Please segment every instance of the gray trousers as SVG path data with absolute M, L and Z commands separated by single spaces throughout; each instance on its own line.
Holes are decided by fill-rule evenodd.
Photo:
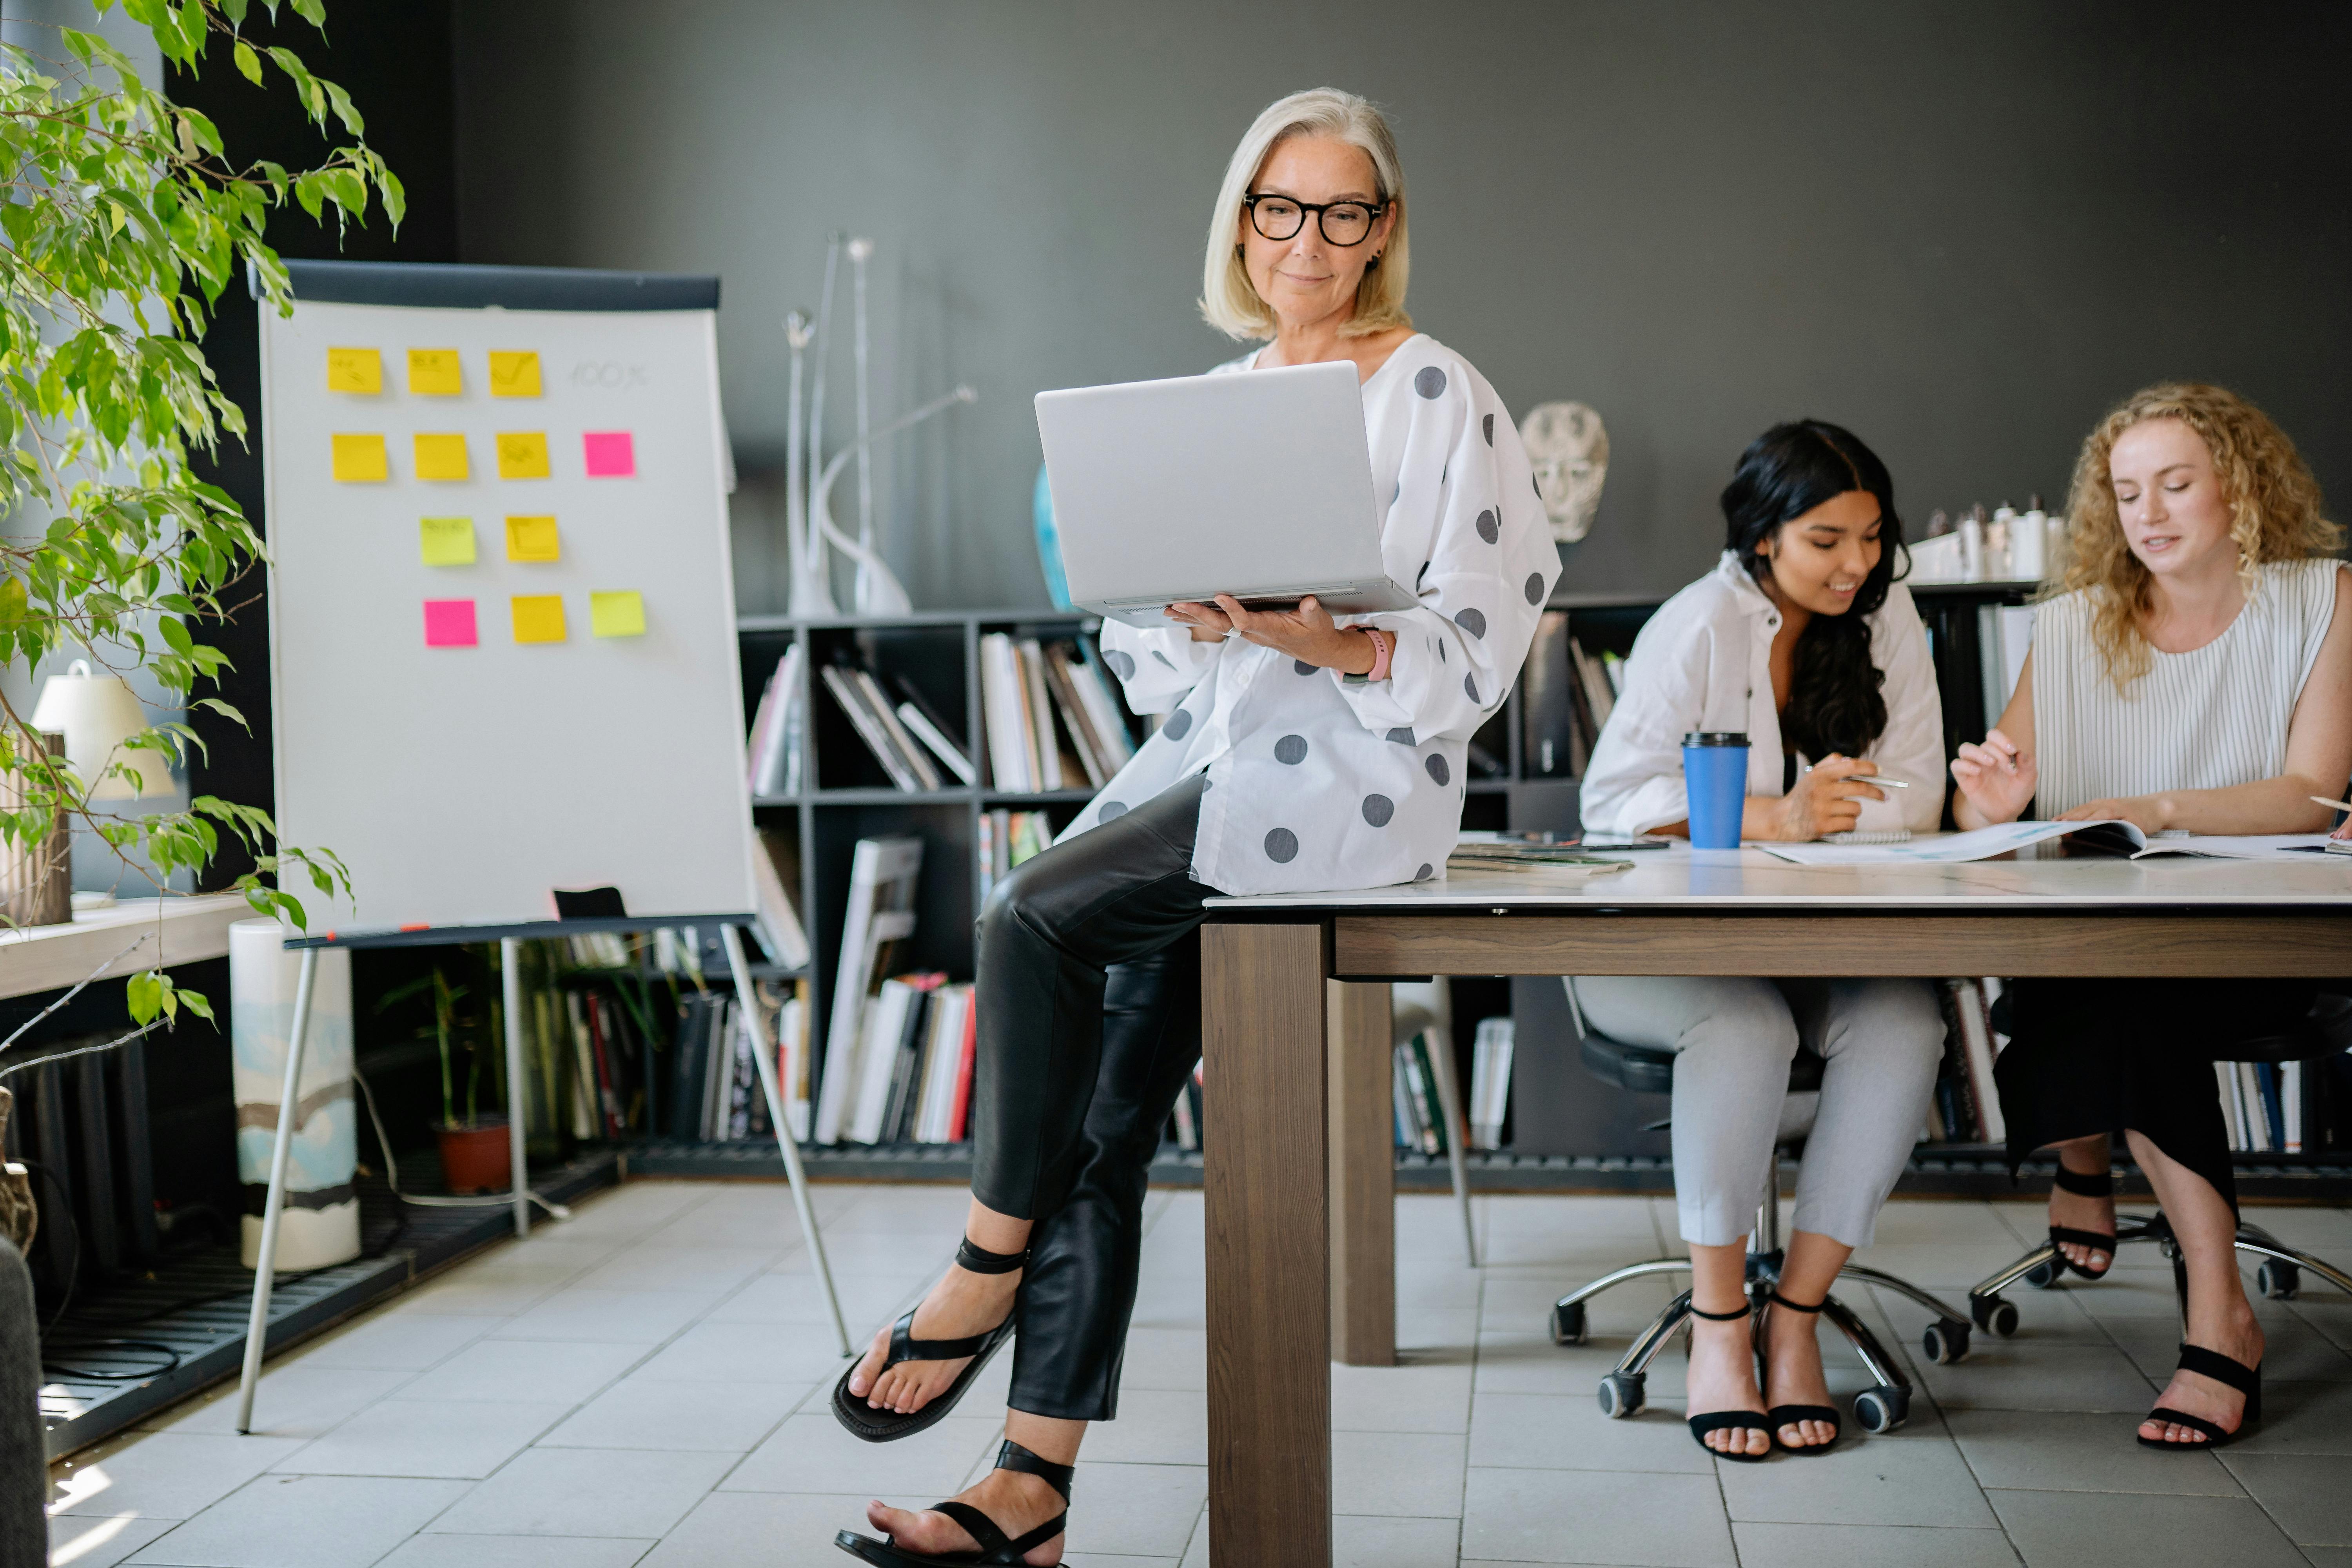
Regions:
M 1916 1144 L 1943 1047 L 1945 1027 L 1930 984 L 1913 979 L 1769 980 L 1738 977 L 1579 977 L 1568 983 L 1591 1027 L 1626 1044 L 1675 1051 L 1671 1132 L 1681 1236 L 1693 1245 L 1728 1246 L 1747 1237 L 1770 1180 L 1790 1064 L 1801 1040 L 1826 1062 L 1797 1189 L 1794 1226 L 1855 1247 L 1872 1241 L 1876 1215 Z

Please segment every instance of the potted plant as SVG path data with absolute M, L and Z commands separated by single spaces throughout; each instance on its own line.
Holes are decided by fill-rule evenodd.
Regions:
M 452 984 L 437 964 L 429 974 L 388 991 L 376 1005 L 380 1013 L 428 990 L 432 999 L 432 1023 L 417 1031 L 415 1037 L 433 1037 L 438 1054 L 443 1116 L 436 1128 L 446 1191 L 459 1195 L 508 1191 L 512 1185 L 507 1117 L 502 1114 L 482 1115 L 478 1105 L 486 1055 L 477 1032 L 481 1019 L 458 1017 L 457 1005 L 471 993 L 468 986 Z M 458 1116 L 454 1054 L 461 1047 L 467 1058 L 463 1119 Z

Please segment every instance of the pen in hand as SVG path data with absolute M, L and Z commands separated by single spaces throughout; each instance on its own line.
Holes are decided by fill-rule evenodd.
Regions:
M 1877 786 L 1903 789 L 1912 787 L 1910 782 L 1883 774 L 1875 773 L 1849 775 L 1853 782 L 1864 783 Z M 1811 763 L 1802 770 L 1807 773 L 1813 771 Z M 2344 809 L 2352 810 L 2352 805 Z

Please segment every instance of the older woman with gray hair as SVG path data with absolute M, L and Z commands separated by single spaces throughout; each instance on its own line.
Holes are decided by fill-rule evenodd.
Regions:
M 1004 1441 L 994 1469 L 958 1498 L 918 1512 L 871 1503 L 867 1519 L 887 1539 L 841 1531 L 836 1544 L 878 1568 L 943 1563 L 1050 1564 L 1062 1561 L 1069 1479 L 1087 1423 L 1112 1418 L 1138 1280 L 1146 1174 L 1163 1124 L 1200 1055 L 1200 921 L 1214 894 L 1363 888 L 1438 877 L 1459 831 L 1467 741 L 1505 701 L 1559 570 L 1533 476 L 1507 410 L 1467 362 L 1413 329 L 1403 307 L 1408 258 L 1403 180 L 1389 125 L 1364 99 L 1319 89 L 1284 99 L 1260 114 L 1232 158 L 1211 219 L 1201 310 L 1231 338 L 1271 340 L 1218 372 L 1344 361 L 1360 375 L 1386 572 L 1418 594 L 1412 608 L 1336 620 L 1309 595 L 1293 611 L 1251 611 L 1231 597 L 1171 606 L 1166 627 L 1104 626 L 1104 653 L 1134 710 L 1166 714 L 1156 732 L 1052 847 L 997 885 L 979 922 L 972 1200 L 956 1264 L 916 1309 L 882 1332 L 834 1393 L 835 1418 L 860 1438 L 886 1442 L 936 1424 L 1019 1325 Z

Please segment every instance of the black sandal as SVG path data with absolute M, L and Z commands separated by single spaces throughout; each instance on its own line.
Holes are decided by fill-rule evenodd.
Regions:
M 2177 1442 L 2135 1435 L 2139 1446 L 2155 1449 L 2202 1451 L 2217 1448 L 2243 1435 L 2259 1420 L 2261 1412 L 2261 1367 L 2249 1367 L 2235 1359 L 2206 1348 L 2184 1342 L 2179 1346 L 2179 1369 L 2203 1375 L 2236 1389 L 2246 1396 L 2240 1425 L 2234 1432 L 2223 1429 L 2215 1423 L 2161 1405 L 2152 1408 L 2146 1420 L 2160 1420 L 2201 1433 L 2207 1440 L 2203 1442 Z
M 1767 1456 L 1728 1452 L 1707 1446 L 1704 1440 L 1706 1435 L 1719 1430 L 1764 1431 L 1769 1440 L 1771 1432 L 1763 1424 L 1766 1418 L 1752 1411 L 1732 1410 L 1706 1413 L 1686 1417 L 1686 1424 L 1696 1442 L 1712 1457 L 1739 1462 L 1760 1462 Z M 1686 1309 L 1691 1316 L 1711 1321 L 1731 1321 L 1750 1317 L 1753 1311 L 1752 1305 L 1733 1312 L 1709 1313 L 1691 1305 Z
M 2072 1227 L 2050 1226 L 2048 1235 L 2059 1265 L 2087 1280 L 2099 1280 L 2113 1267 L 2117 1243 L 2116 1234 L 2093 1232 Z M 2053 1175 L 2053 1185 L 2074 1194 L 2093 1197 L 2112 1197 L 2115 1191 L 2111 1171 L 2094 1175 L 2073 1173 L 2061 1164 Z M 2057 1250 L 2061 1244 L 2071 1244 L 2107 1253 L 2108 1265 L 2095 1271 L 2069 1259 L 2063 1251 Z
M 1771 1406 L 1767 1413 L 1767 1419 L 1770 1421 L 1775 1447 L 1791 1454 L 1814 1455 L 1824 1453 L 1835 1445 L 1842 1432 L 1842 1414 L 1832 1406 L 1785 1405 Z M 1781 1443 L 1777 1433 L 1783 1426 L 1803 1422 L 1813 1421 L 1831 1426 L 1832 1438 L 1824 1444 L 1791 1446 Z M 1808 1306 L 1791 1301 L 1775 1289 L 1768 1297 L 1772 1304 L 1803 1314 L 1819 1314 L 1826 1305 L 1826 1300 Z
M 839 1423 L 854 1436 L 869 1442 L 889 1442 L 924 1431 L 950 1414 L 999 1348 L 1013 1335 L 1016 1311 L 985 1334 L 960 1339 L 922 1341 L 912 1338 L 912 1323 L 920 1304 L 902 1316 L 893 1327 L 887 1356 L 876 1376 L 908 1361 L 944 1361 L 970 1357 L 971 1361 L 946 1390 L 918 1411 L 906 1415 L 873 1408 L 863 1397 L 852 1394 L 848 1385 L 857 1363 L 842 1374 L 832 1395 L 832 1409 Z M 1025 1266 L 1028 1253 L 1001 1254 L 980 1248 L 967 1238 L 961 1242 L 955 1257 L 956 1265 L 974 1274 L 992 1275 L 1013 1272 Z
M 924 1568 L 928 1565 L 1004 1565 L 1020 1563 L 1027 1553 L 1063 1532 L 1066 1523 L 1067 1510 L 1016 1539 L 1008 1537 L 993 1521 L 973 1506 L 951 1500 L 934 1504 L 929 1510 L 943 1513 L 966 1531 L 979 1546 L 977 1551 L 925 1555 L 853 1531 L 838 1531 L 836 1546 L 874 1568 Z M 1008 1438 L 1001 1447 L 994 1468 L 1040 1476 L 1068 1503 L 1075 1467 L 1048 1461 Z

